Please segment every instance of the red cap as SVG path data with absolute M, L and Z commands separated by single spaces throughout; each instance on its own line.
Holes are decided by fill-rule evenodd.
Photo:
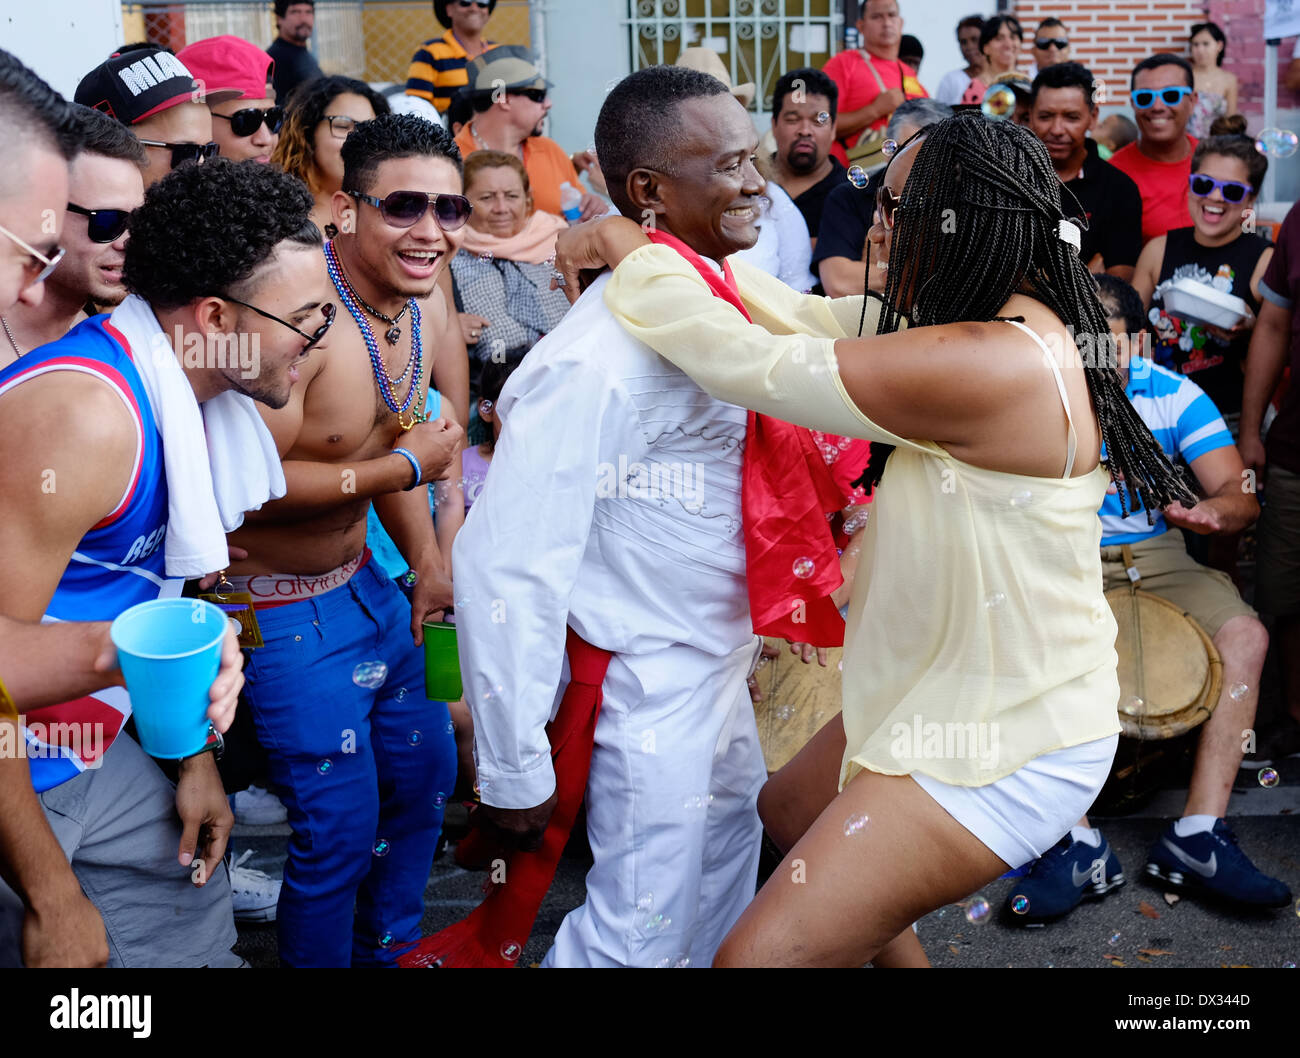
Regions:
M 182 49 L 177 55 L 203 87 L 208 103 L 237 98 L 260 99 L 274 95 L 268 89 L 274 63 L 266 52 L 244 39 L 230 35 L 221 35 L 198 41 Z

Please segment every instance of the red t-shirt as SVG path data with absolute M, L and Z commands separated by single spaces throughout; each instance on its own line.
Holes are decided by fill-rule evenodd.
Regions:
M 880 93 L 880 87 L 859 50 L 840 52 L 829 60 L 823 70 L 836 84 L 838 89 L 837 112 L 841 114 L 859 109 L 872 103 Z M 929 95 L 917 80 L 915 70 L 898 60 L 890 60 L 872 56 L 871 64 L 885 89 L 902 89 L 907 99 L 925 98 Z M 830 151 L 842 164 L 848 165 L 847 149 L 862 133 L 858 132 L 846 140 L 837 140 Z M 884 128 L 889 116 L 883 116 L 871 126 L 872 131 Z
M 1140 152 L 1136 141 L 1113 154 L 1109 162 L 1130 177 L 1137 184 L 1142 200 L 1142 240 L 1144 244 L 1155 237 L 1166 234 L 1173 229 L 1193 226 L 1188 206 L 1188 187 L 1192 157 L 1198 141 L 1191 135 L 1187 135 L 1189 146 L 1186 156 L 1179 162 L 1160 162 L 1152 160 Z

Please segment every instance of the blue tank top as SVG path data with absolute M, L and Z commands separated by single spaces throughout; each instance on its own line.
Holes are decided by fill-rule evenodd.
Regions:
M 0 372 L 0 396 L 9 393 L 26 381 L 52 372 L 71 371 L 92 375 L 113 388 L 130 413 L 137 435 L 136 455 L 129 485 L 113 510 L 81 539 L 49 603 L 45 620 L 109 621 L 134 604 L 165 595 L 178 594 L 181 581 L 165 579 L 164 546 L 168 510 L 168 497 L 161 437 L 141 378 L 135 367 L 125 338 L 101 315 L 81 323 L 62 339 L 37 348 Z M 70 779 L 87 767 L 94 767 L 131 712 L 124 689 L 115 686 L 78 700 L 25 713 L 27 750 L 34 784 L 38 792 Z

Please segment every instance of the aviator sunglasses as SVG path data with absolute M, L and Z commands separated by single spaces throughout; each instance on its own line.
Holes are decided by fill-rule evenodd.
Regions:
M 230 115 L 224 115 L 213 112 L 212 116 L 222 118 L 230 122 L 232 133 L 237 137 L 249 137 L 255 134 L 264 122 L 270 134 L 278 134 L 283 126 L 284 118 L 284 109 L 278 105 L 266 109 L 248 108 L 239 110 Z
M 67 206 L 68 211 L 87 217 L 87 235 L 93 243 L 106 244 L 114 242 L 126 232 L 133 211 L 120 209 L 91 209 L 69 202 Z
M 346 192 L 359 201 L 376 206 L 385 221 L 393 227 L 408 228 L 420 221 L 432 203 L 435 219 L 442 230 L 448 232 L 456 231 L 466 223 L 472 211 L 472 205 L 465 196 L 450 194 L 428 194 L 423 192 L 398 190 L 381 199 L 355 191 Z
M 1220 190 L 1225 201 L 1229 203 L 1241 203 L 1245 197 L 1253 192 L 1254 188 L 1249 185 L 1234 181 L 1221 181 L 1204 174 L 1190 174 L 1189 179 L 1189 185 L 1191 192 L 1199 197 L 1207 197 L 1216 188 Z
M 1157 90 L 1151 89 L 1139 89 L 1131 91 L 1130 96 L 1133 104 L 1136 109 L 1144 110 L 1154 106 L 1157 95 L 1166 106 L 1174 107 L 1180 104 L 1186 96 L 1193 92 L 1193 88 L 1185 86 L 1172 86 Z

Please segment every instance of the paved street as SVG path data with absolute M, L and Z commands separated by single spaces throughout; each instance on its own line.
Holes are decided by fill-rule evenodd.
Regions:
M 1094 818 L 1121 861 L 1128 883 L 1098 903 L 1085 903 L 1063 921 L 1038 928 L 1012 928 L 1000 922 L 1000 907 L 1017 882 L 998 881 L 979 894 L 990 903 L 990 913 L 977 925 L 967 919 L 967 908 L 952 905 L 928 915 L 919 926 L 919 937 L 935 967 L 1215 967 L 1228 966 L 1281 967 L 1285 962 L 1300 963 L 1300 918 L 1293 909 L 1263 915 L 1237 912 L 1185 898 L 1170 906 L 1162 891 L 1142 881 L 1147 848 L 1182 810 L 1185 790 L 1164 790 L 1137 814 L 1115 819 Z M 1283 880 L 1300 896 L 1300 759 L 1291 758 L 1277 766 L 1280 781 L 1273 789 L 1259 786 L 1256 772 L 1241 770 L 1228 815 L 1244 849 L 1260 869 Z M 424 932 L 433 932 L 462 917 L 478 903 L 484 874 L 461 871 L 446 854 L 435 866 L 426 889 Z M 563 861 L 520 962 L 526 966 L 541 959 L 566 912 L 581 903 L 586 864 L 568 858 Z M 279 876 L 288 827 L 241 827 L 236 827 L 236 846 L 256 850 L 247 864 Z M 253 925 L 240 927 L 240 953 L 256 966 L 276 966 L 274 925 Z

